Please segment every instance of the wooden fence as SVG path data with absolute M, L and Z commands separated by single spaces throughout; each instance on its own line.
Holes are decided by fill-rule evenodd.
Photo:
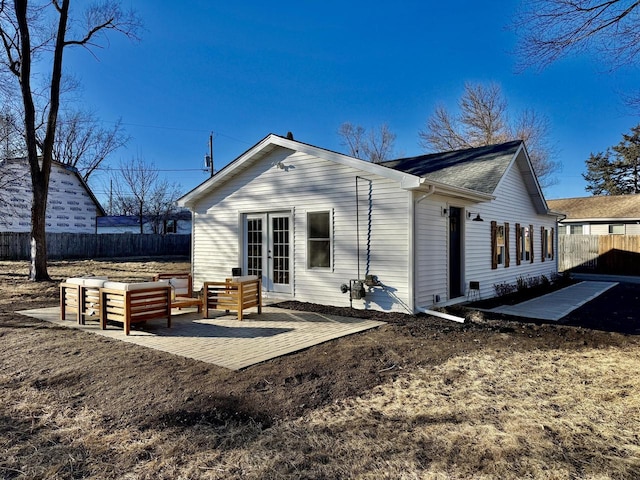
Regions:
M 605 274 L 640 275 L 640 235 L 558 235 L 558 271 L 588 272 Z
M 169 235 L 149 234 L 88 234 L 66 233 L 47 233 L 47 255 L 49 259 L 106 258 L 140 256 L 166 256 L 170 255 L 183 256 L 190 256 L 191 235 L 173 234 Z M 25 260 L 30 258 L 30 233 L 4 233 L 0 232 L 0 260 Z

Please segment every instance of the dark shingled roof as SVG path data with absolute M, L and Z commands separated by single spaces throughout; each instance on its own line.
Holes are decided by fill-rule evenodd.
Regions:
M 489 194 L 493 193 L 509 164 L 518 150 L 522 142 L 518 140 L 500 144 L 440 153 L 431 154 L 382 162 L 383 166 L 445 184 Z
M 550 200 L 546 201 L 552 210 L 566 214 L 567 216 L 566 220 L 577 219 L 640 219 L 640 194 L 631 194 L 629 195 L 584 197 Z

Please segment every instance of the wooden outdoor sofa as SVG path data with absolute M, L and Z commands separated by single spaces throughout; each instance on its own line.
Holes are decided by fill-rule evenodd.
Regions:
M 107 327 L 107 322 L 111 321 L 122 322 L 126 336 L 130 333 L 131 325 L 157 319 L 167 319 L 167 328 L 171 328 L 171 287 L 165 282 L 143 282 L 137 283 L 105 282 L 99 291 L 100 315 L 100 326 L 104 331 Z
M 208 318 L 210 310 L 214 310 L 237 311 L 239 321 L 243 320 L 244 310 L 253 307 L 257 307 L 259 315 L 262 311 L 262 297 L 261 280 L 256 276 L 227 278 L 224 282 L 205 282 L 203 290 L 205 313 L 205 317 Z
M 87 319 L 98 320 L 102 329 L 106 329 L 107 321 L 116 321 L 123 324 L 124 331 L 128 336 L 132 324 L 141 323 L 155 319 L 166 318 L 169 328 L 171 324 L 171 286 L 165 282 L 148 282 L 128 283 L 108 281 L 107 277 L 77 277 L 68 279 L 60 284 L 60 320 L 66 320 L 67 316 L 72 313 L 78 324 L 84 324 Z

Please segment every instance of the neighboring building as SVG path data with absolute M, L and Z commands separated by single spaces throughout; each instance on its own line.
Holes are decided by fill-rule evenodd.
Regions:
M 75 168 L 58 162 L 52 162 L 46 216 L 46 231 L 50 233 L 96 233 L 96 218 L 105 214 L 103 208 Z M 29 166 L 26 158 L 0 160 L 0 232 L 29 232 L 31 228 L 32 187 Z
M 548 204 L 551 209 L 565 215 L 565 218 L 560 217 L 558 230 L 559 234 L 573 235 L 577 234 L 590 235 L 607 235 L 611 234 L 630 235 L 640 235 L 640 194 L 632 194 L 630 195 L 606 196 L 597 196 L 548 200 Z
M 518 141 L 497 145 L 416 157 L 375 164 L 271 134 L 177 202 L 193 211 L 192 266 L 195 284 L 228 278 L 238 266 L 242 274 L 261 276 L 266 296 L 322 304 L 414 313 L 438 305 L 463 301 L 472 286 L 483 298 L 495 295 L 494 285 L 557 272 L 555 234 L 556 216 L 548 209 L 523 143 Z M 356 280 L 364 281 L 365 297 L 360 299 L 362 290 Z M 352 286 L 351 293 L 342 293 L 343 285 Z
M 169 234 L 191 234 L 191 212 L 187 210 L 182 210 L 170 215 L 168 219 L 156 220 L 148 216 L 143 217 L 143 233 L 148 234 L 152 233 Z M 109 216 L 99 217 L 97 221 L 97 234 L 118 233 L 140 233 L 140 220 L 138 216 L 117 215 L 115 216 Z

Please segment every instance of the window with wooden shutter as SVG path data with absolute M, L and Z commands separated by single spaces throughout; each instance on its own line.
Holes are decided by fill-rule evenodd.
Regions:
M 492 269 L 496 269 L 498 265 L 503 265 L 507 268 L 509 263 L 508 254 L 508 224 L 498 225 L 496 221 L 491 221 L 491 237 L 492 259 Z
M 516 222 L 515 227 L 515 233 L 516 255 L 516 265 L 520 265 L 523 253 L 522 237 L 522 232 L 520 224 Z
M 534 234 L 535 236 L 533 225 L 529 225 L 529 230 L 530 250 L 530 263 L 534 263 Z

